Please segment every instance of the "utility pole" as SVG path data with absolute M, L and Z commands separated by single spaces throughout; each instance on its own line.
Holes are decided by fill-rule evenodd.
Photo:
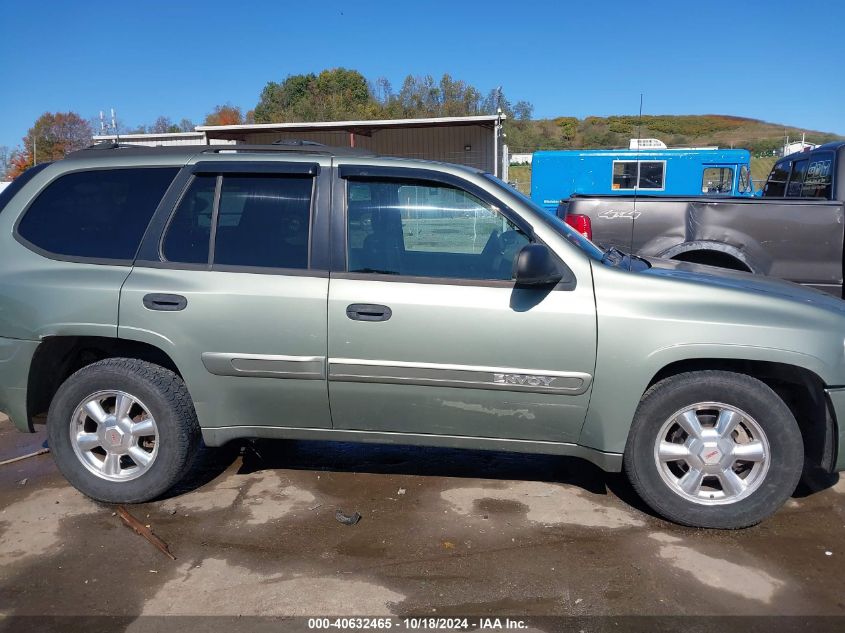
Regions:
M 34 167 L 37 163 L 37 137 L 35 131 L 33 131 L 33 165 Z

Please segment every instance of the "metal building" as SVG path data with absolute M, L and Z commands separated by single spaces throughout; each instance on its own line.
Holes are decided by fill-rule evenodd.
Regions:
M 501 115 L 384 120 L 253 124 L 216 126 L 197 126 L 194 132 L 174 134 L 141 134 L 120 136 L 120 141 L 148 145 L 214 144 L 234 143 L 267 144 L 282 140 L 307 140 L 335 146 L 348 146 L 364 148 L 382 155 L 444 161 L 472 166 L 499 176 L 503 175 L 502 121 L 505 117 Z M 95 141 L 114 141 L 114 135 L 93 137 Z
M 194 132 L 160 133 L 124 134 L 119 136 L 111 135 L 97 135 L 93 136 L 93 142 L 114 141 L 118 139 L 122 142 L 138 145 L 151 146 L 171 146 L 194 145 L 204 145 L 209 143 L 205 133 L 195 131 Z M 211 144 L 230 143 L 230 141 L 215 141 Z
M 265 144 L 280 140 L 308 140 L 335 146 L 361 147 L 382 155 L 429 159 L 469 165 L 499 175 L 501 174 L 501 133 L 502 115 L 361 121 L 255 124 L 220 126 L 197 126 L 196 130 L 205 133 L 209 140 L 225 140 L 255 144 Z

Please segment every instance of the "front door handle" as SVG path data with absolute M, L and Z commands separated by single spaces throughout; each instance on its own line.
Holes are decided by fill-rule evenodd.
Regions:
M 353 320 L 364 321 L 385 321 L 391 318 L 392 312 L 390 308 L 384 305 L 370 304 L 352 304 L 347 307 L 346 312 L 348 318 Z
M 179 311 L 184 310 L 187 306 L 187 300 L 184 296 L 173 294 L 152 293 L 144 296 L 143 303 L 147 309 L 159 311 Z

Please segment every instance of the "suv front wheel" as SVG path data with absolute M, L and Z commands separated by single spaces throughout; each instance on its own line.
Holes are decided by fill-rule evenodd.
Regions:
M 788 407 L 770 387 L 750 376 L 722 371 L 701 371 L 676 375 L 658 382 L 645 393 L 634 418 L 624 458 L 625 470 L 633 486 L 646 503 L 659 514 L 678 523 L 698 527 L 734 529 L 756 524 L 777 510 L 794 491 L 800 478 L 803 462 L 803 441 L 797 422 Z
M 136 359 L 113 358 L 94 363 L 77 371 L 62 384 L 51 403 L 47 421 L 49 444 L 58 468 L 77 489 L 95 500 L 116 503 L 138 503 L 156 498 L 177 484 L 187 473 L 201 445 L 198 421 L 192 402 L 184 383 L 174 372 L 157 365 Z

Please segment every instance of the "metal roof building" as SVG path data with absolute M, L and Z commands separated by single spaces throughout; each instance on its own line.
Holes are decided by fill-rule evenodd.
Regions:
M 197 126 L 194 133 L 121 135 L 120 141 L 145 145 L 220 144 L 233 143 L 268 144 L 281 140 L 301 140 L 317 142 L 333 146 L 346 146 L 366 149 L 382 155 L 443 161 L 467 165 L 498 175 L 502 175 L 502 123 L 504 115 L 383 120 L 253 124 L 216 126 Z M 113 135 L 93 137 L 95 141 L 116 140 Z
M 119 140 L 127 143 L 146 146 L 173 146 L 210 144 L 204 132 L 194 132 L 161 133 L 122 134 L 118 137 L 114 135 L 97 135 L 93 136 L 93 142 L 112 141 Z M 228 141 L 216 141 L 212 144 L 225 143 L 231 143 Z

